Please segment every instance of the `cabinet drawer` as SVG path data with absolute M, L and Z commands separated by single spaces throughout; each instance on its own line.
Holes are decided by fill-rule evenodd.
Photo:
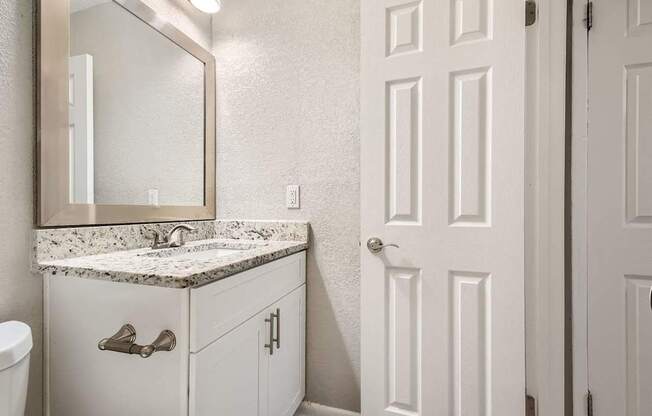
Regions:
M 232 329 L 239 325 L 296 288 L 305 283 L 305 252 L 301 252 L 235 275 L 211 284 L 191 290 L 190 295 L 190 352 L 197 352 Z

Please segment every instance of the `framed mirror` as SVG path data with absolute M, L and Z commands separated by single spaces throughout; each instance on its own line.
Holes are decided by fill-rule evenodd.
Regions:
M 159 16 L 140 0 L 41 0 L 39 7 L 38 118 L 38 225 L 42 227 L 134 223 L 215 219 L 215 59 L 211 53 Z

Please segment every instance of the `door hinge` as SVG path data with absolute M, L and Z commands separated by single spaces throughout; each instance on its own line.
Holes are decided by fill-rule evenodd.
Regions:
M 589 390 L 587 393 L 586 399 L 587 405 L 587 416 L 593 416 L 593 399 L 591 391 Z
M 536 416 L 536 402 L 534 397 L 530 395 L 526 395 L 526 407 L 525 416 Z
M 527 27 L 532 25 L 536 22 L 537 12 L 537 8 L 536 1 L 534 0 L 526 0 L 525 5 L 525 26 Z
M 593 26 L 593 3 L 594 2 L 590 1 L 586 3 L 585 8 L 585 16 L 584 21 L 587 31 L 591 30 Z

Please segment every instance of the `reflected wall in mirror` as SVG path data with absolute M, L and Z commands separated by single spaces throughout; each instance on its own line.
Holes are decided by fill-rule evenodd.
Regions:
M 55 2 L 41 1 L 39 5 L 40 86 L 39 129 L 39 226 L 102 224 L 209 219 L 215 219 L 215 59 L 209 52 L 159 16 L 141 0 L 60 0 Z
M 156 205 L 202 205 L 204 200 L 203 166 L 204 146 L 204 64 L 196 58 L 112 0 L 71 0 L 70 31 L 70 61 L 69 65 L 71 97 L 69 114 L 71 133 L 71 202 L 78 203 Z

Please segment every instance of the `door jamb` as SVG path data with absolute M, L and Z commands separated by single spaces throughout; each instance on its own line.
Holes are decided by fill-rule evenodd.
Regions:
M 588 41 L 587 30 L 583 21 L 587 0 L 575 0 L 573 4 L 573 27 L 572 40 L 573 44 L 572 93 L 572 127 L 571 131 L 572 159 L 572 253 L 572 299 L 573 304 L 572 315 L 573 329 L 572 333 L 573 355 L 573 415 L 587 415 L 586 397 L 589 389 L 588 370 L 588 293 L 587 230 L 587 170 L 588 126 Z
M 536 397 L 537 416 L 557 416 L 565 414 L 565 374 L 567 341 L 565 335 L 566 322 L 565 305 L 565 210 L 566 68 L 566 44 L 567 0 L 537 1 L 538 11 L 537 22 L 528 28 L 526 34 L 527 49 L 526 56 L 526 185 L 526 392 Z

